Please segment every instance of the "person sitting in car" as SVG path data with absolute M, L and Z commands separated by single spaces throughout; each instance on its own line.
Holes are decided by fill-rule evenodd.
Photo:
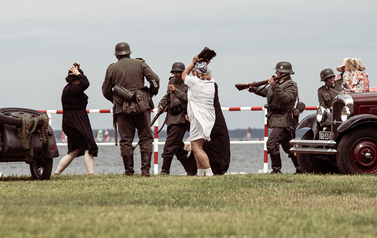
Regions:
M 341 86 L 343 82 L 341 79 L 335 80 L 335 75 L 333 71 L 329 68 L 325 69 L 320 72 L 321 83 L 322 82 L 326 83 L 318 89 L 318 96 L 319 106 L 321 106 L 325 108 L 332 109 L 332 103 L 334 98 L 339 94 Z
M 345 61 L 345 71 L 343 75 L 343 82 L 342 86 L 341 91 L 347 93 L 364 92 L 368 92 L 369 90 L 369 82 L 368 75 L 366 72 L 362 72 L 365 70 L 365 66 L 363 66 L 361 59 L 354 58 L 350 58 Z

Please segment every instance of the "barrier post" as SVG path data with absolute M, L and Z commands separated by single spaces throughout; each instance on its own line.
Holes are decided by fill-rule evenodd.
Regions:
M 154 124 L 154 175 L 157 175 L 158 173 L 158 117 Z M 158 112 L 158 107 L 157 109 L 153 109 L 154 117 Z
M 264 122 L 264 164 L 263 173 L 267 173 L 268 171 L 268 159 L 267 146 L 268 134 L 267 119 L 266 115 L 267 113 L 267 109 L 265 108 L 263 108 Z
M 49 119 L 49 124 L 52 128 L 52 114 L 49 112 L 46 113 Z

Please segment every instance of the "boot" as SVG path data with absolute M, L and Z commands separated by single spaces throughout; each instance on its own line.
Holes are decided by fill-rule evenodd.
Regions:
M 146 177 L 150 177 L 150 173 L 151 159 L 152 153 L 150 152 L 141 152 L 141 168 L 142 176 Z
M 125 170 L 125 174 L 128 176 L 133 176 L 134 174 L 134 168 L 133 170 L 134 164 L 133 155 L 126 155 L 128 156 L 123 156 L 123 161 Z
M 163 157 L 163 161 L 161 170 L 161 174 L 163 173 L 169 175 L 170 173 L 170 169 L 173 158 L 174 157 Z
M 272 170 L 270 174 L 281 173 L 281 166 L 282 168 L 280 154 L 271 155 L 270 153 L 271 162 Z
M 296 172 L 293 174 L 302 174 L 303 172 L 300 167 L 298 163 L 297 156 L 296 156 L 292 154 L 291 153 L 290 157 L 296 169 Z

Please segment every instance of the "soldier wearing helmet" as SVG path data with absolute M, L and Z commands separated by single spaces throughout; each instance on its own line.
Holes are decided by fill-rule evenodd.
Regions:
M 115 55 L 118 61 L 108 66 L 102 88 L 102 92 L 105 98 L 114 104 L 113 108 L 114 118 L 118 124 L 120 137 L 120 148 L 125 170 L 125 175 L 134 176 L 134 162 L 133 158 L 134 148 L 132 145 L 136 129 L 137 129 L 139 138 L 139 143 L 141 155 L 141 174 L 146 177 L 150 176 L 151 157 L 153 150 L 153 137 L 150 130 L 150 109 L 154 108 L 151 96 L 158 94 L 159 84 L 159 78 L 144 60 L 139 58 L 135 59 L 130 58 L 131 51 L 128 43 L 124 42 L 120 42 L 115 47 Z M 131 113 L 127 110 L 123 110 L 124 106 L 132 105 L 132 103 L 115 94 L 113 90 L 115 86 L 122 86 L 129 93 L 138 95 L 135 97 L 130 97 L 132 101 L 136 99 L 145 103 L 146 111 Z M 150 85 L 149 89 L 144 86 L 146 78 Z
M 265 106 L 268 112 L 266 116 L 267 118 L 267 126 L 272 129 L 267 142 L 267 151 L 270 155 L 272 168 L 271 174 L 276 173 L 280 173 L 282 167 L 279 149 L 281 145 L 284 150 L 290 157 L 296 169 L 296 173 L 303 173 L 297 161 L 297 157 L 288 150 L 293 146 L 288 142 L 295 137 L 295 131 L 298 121 L 298 116 L 293 113 L 295 109 L 294 109 L 298 95 L 298 88 L 296 82 L 292 80 L 291 75 L 293 73 L 292 66 L 289 62 L 283 61 L 277 63 L 275 68 L 276 72 L 276 76 L 272 76 L 268 81 L 269 87 L 258 88 L 253 87 L 253 83 L 249 82 L 249 91 L 263 97 L 267 97 L 267 103 Z
M 166 93 L 159 103 L 159 110 L 161 110 L 167 106 L 166 125 L 167 123 L 167 136 L 164 147 L 164 150 L 162 154 L 163 161 L 161 173 L 165 174 L 169 174 L 172 161 L 174 154 L 186 169 L 187 156 L 188 152 L 184 148 L 183 138 L 185 134 L 189 129 L 190 125 L 188 121 L 184 118 L 187 113 L 187 95 L 188 87 L 182 79 L 182 73 L 185 69 L 185 65 L 180 62 L 175 62 L 172 66 L 171 72 L 174 76 L 170 77 Z
M 334 98 L 339 94 L 342 83 L 342 80 L 335 80 L 335 76 L 334 72 L 330 68 L 326 68 L 320 72 L 320 76 L 321 82 L 322 82 L 326 83 L 318 89 L 318 97 L 319 105 L 325 108 L 332 109 L 332 103 Z

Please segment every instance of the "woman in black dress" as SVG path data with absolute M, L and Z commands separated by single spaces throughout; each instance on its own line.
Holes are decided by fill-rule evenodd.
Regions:
M 93 165 L 94 163 L 94 156 L 97 156 L 98 148 L 94 140 L 92 130 L 86 109 L 88 97 L 84 92 L 89 86 L 89 82 L 87 78 L 79 68 L 79 64 L 75 62 L 70 68 L 69 74 L 66 78 L 68 84 L 64 87 L 61 98 L 63 110 L 62 128 L 68 139 L 68 152 L 61 160 L 54 175 L 60 175 L 68 165 L 72 162 L 74 158 L 84 155 L 84 162 L 89 175 L 94 175 Z

